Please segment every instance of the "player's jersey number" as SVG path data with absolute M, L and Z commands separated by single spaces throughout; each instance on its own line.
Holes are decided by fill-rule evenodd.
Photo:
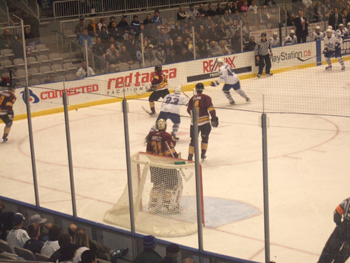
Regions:
M 5 98 L 5 96 L 0 96 L 0 106 Z
M 225 67 L 229 76 L 233 76 L 233 72 L 232 68 L 227 65 L 225 66 L 227 67 Z
M 179 101 L 179 99 L 178 98 L 168 97 L 167 96 L 166 102 L 167 104 L 171 104 L 178 105 Z
M 161 142 L 153 141 L 152 142 L 153 153 L 159 155 L 164 155 L 163 151 L 162 150 L 162 146 Z

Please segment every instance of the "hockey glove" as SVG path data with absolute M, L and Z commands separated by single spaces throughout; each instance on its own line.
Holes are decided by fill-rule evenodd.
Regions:
M 152 84 L 151 86 L 147 88 L 147 92 L 153 92 L 155 88 L 154 84 L 153 86 Z
M 218 117 L 214 117 L 211 119 L 211 123 L 212 127 L 218 127 L 219 123 Z
M 325 55 L 328 51 L 328 48 L 325 48 L 323 52 Z
M 211 86 L 215 87 L 219 85 L 219 82 L 217 81 L 213 81 L 215 82 L 211 82 Z
M 13 120 L 14 116 L 14 112 L 13 111 L 9 111 L 8 114 L 7 114 L 9 119 L 12 120 Z

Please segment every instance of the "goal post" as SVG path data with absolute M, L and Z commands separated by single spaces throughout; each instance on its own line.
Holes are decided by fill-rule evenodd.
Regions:
M 131 170 L 135 224 L 135 231 L 162 237 L 172 237 L 189 235 L 197 232 L 197 217 L 196 194 L 195 167 L 194 162 L 176 158 L 156 155 L 142 152 L 139 152 L 131 156 Z M 105 213 L 104 220 L 109 223 L 125 228 L 130 229 L 130 216 L 128 187 L 126 185 L 120 197 L 114 206 Z M 204 225 L 203 192 L 201 197 L 202 213 L 202 220 Z M 202 177 L 200 172 L 200 183 L 202 191 Z

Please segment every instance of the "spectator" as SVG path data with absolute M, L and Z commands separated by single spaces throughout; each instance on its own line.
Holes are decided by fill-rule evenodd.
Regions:
M 143 20 L 144 25 L 150 24 L 151 22 L 152 21 L 153 21 L 151 17 L 151 14 L 147 14 L 147 15 L 144 21 Z
M 196 20 L 200 15 L 199 11 L 195 10 L 194 4 L 190 4 L 190 10 L 188 11 L 189 19 L 194 20 Z
M 256 45 L 255 38 L 254 36 L 251 36 L 249 41 L 245 46 L 245 51 L 252 51 L 254 50 Z
M 276 2 L 272 0 L 267 0 L 262 4 L 264 5 L 268 7 L 268 8 L 272 8 L 274 4 L 275 6 L 276 4 Z
M 81 263 L 97 263 L 97 259 L 96 255 L 93 251 L 89 250 L 87 250 L 83 252 L 81 256 Z
M 337 7 L 334 7 L 334 11 L 330 14 L 329 19 L 329 20 L 328 24 L 332 26 L 335 31 L 337 29 L 339 24 L 343 23 L 342 19 L 342 15 L 339 12 Z
M 224 14 L 224 9 L 222 7 L 221 3 L 218 3 L 217 5 L 216 14 L 219 15 L 219 16 Z
M 77 253 L 78 249 L 78 246 L 75 244 L 67 243 L 69 244 L 65 244 L 61 249 L 61 254 L 58 260 L 59 262 L 70 263 L 74 262 L 74 258 Z
M 130 54 L 127 50 L 125 45 L 124 44 L 121 48 L 121 51 L 119 52 L 120 60 L 122 63 L 126 63 L 130 65 L 134 63 Z
M 125 42 L 124 40 L 124 45 L 125 45 L 127 50 L 130 54 L 133 61 L 136 61 L 136 47 L 138 44 L 138 43 L 135 39 L 134 35 L 130 34 L 129 33 L 128 38 Z
M 204 3 L 200 3 L 198 11 L 200 17 L 205 17 L 207 12 L 206 11 L 204 8 Z
M 50 223 L 44 224 L 47 220 L 47 218 L 42 218 L 39 214 L 35 214 L 29 218 L 29 224 L 35 223 L 39 224 L 40 230 L 40 235 L 38 240 L 44 242 L 48 240 L 48 231 L 52 226 L 52 224 Z M 51 82 L 49 83 L 53 82 L 51 77 Z M 49 75 L 48 75 L 48 76 L 52 77 Z
M 231 8 L 232 10 L 232 2 L 229 1 L 228 0 L 224 10 L 227 10 L 229 15 L 230 14 L 232 13 Z
M 112 24 L 115 23 L 116 23 L 115 18 L 113 15 L 112 17 L 110 17 L 108 28 L 108 29 L 112 28 Z
M 151 21 L 150 26 L 147 36 L 151 43 L 155 44 L 157 43 L 157 39 L 159 34 L 159 31 L 154 22 L 152 22 Z
M 156 53 L 155 51 L 155 56 L 158 61 L 162 64 L 164 64 L 166 59 L 166 57 L 165 53 L 163 49 L 163 45 L 162 44 L 158 44 L 157 49 Z
M 241 18 L 240 12 L 237 10 L 236 12 L 232 14 L 232 17 L 231 17 L 233 21 L 236 20 L 240 20 Z
M 241 7 L 241 12 L 248 12 L 248 2 L 246 1 L 244 1 L 242 6 Z
M 179 253 L 180 250 L 178 245 L 176 244 L 169 244 L 166 248 L 166 255 L 161 262 L 162 263 L 176 263 Z
M 242 51 L 241 38 L 241 34 L 239 30 L 236 30 L 234 33 L 233 37 L 231 39 L 231 48 L 232 48 L 234 53 L 238 53 Z
M 193 52 L 193 44 L 190 37 L 187 37 L 185 40 L 184 44 L 185 46 L 188 50 L 189 51 Z
M 209 37 L 208 39 L 207 32 L 205 30 L 204 26 L 202 25 L 201 24 L 199 30 L 198 34 L 203 41 L 208 42 L 209 42 Z
M 237 1 L 234 1 L 231 9 L 231 13 L 233 14 L 237 12 L 240 12 L 240 9 L 238 5 Z
M 177 20 L 186 20 L 184 19 L 188 18 L 188 13 L 185 11 L 183 6 L 181 6 L 180 5 L 179 10 L 177 14 Z
M 117 27 L 120 31 L 120 33 L 123 37 L 124 34 L 129 32 L 130 28 L 130 27 L 127 21 L 127 16 L 125 15 L 123 15 L 121 20 L 118 24 Z
M 85 47 L 85 41 L 87 41 L 87 47 L 91 49 L 92 49 L 92 42 L 91 38 L 88 34 L 88 32 L 87 28 L 85 28 L 79 38 L 79 44 L 81 47 Z
M 294 26 L 293 22 L 294 18 L 293 14 L 292 16 L 291 14 L 287 19 L 287 26 L 289 27 L 290 26 Z
M 245 12 L 242 12 L 242 17 L 241 20 L 242 18 L 242 23 L 243 27 L 248 25 L 248 19 L 247 12 L 243 11 Z
M 227 47 L 226 41 L 222 40 L 220 42 L 220 48 L 223 55 L 227 55 L 232 53 L 231 52 Z
M 206 45 L 206 41 L 202 39 L 200 35 L 197 33 L 195 35 L 195 45 L 198 46 L 199 46 L 199 49 L 202 45 Z
M 297 43 L 297 37 L 295 36 L 295 32 L 296 31 L 292 30 L 290 31 L 290 35 L 286 37 L 284 42 L 284 46 L 288 45 L 292 45 Z
M 169 24 L 167 23 L 164 24 L 164 29 L 166 33 L 169 33 L 171 30 L 171 28 Z
M 309 23 L 305 17 L 302 15 L 304 14 L 303 11 L 299 10 L 298 15 L 298 17 L 293 20 L 295 21 L 293 21 L 296 28 L 296 34 L 298 43 L 304 42 L 303 43 L 307 42 L 306 41 L 306 38 L 308 34 L 308 27 Z
M 171 38 L 170 38 L 169 34 L 167 34 L 165 33 L 165 29 L 163 28 L 161 29 L 160 30 L 160 34 L 158 36 L 157 41 L 158 45 L 159 43 L 164 44 L 166 40 L 168 40 L 172 42 Z
M 99 36 L 100 37 L 103 44 L 105 44 L 109 41 L 110 37 L 107 31 L 107 30 L 106 26 L 102 26 L 101 29 Z
M 34 37 L 32 33 L 31 32 L 30 27 L 25 27 L 24 32 L 25 38 L 26 40 L 30 39 L 34 39 Z
M 149 44 L 149 45 L 145 47 L 144 55 L 144 59 L 149 61 L 151 62 L 155 60 L 155 57 L 153 52 L 151 51 L 153 51 L 153 47 L 155 47 L 151 44 Z
M 233 21 L 230 17 L 229 14 L 229 10 L 225 9 L 224 14 L 221 18 L 221 22 L 224 23 L 225 27 L 227 27 L 233 23 Z
M 175 22 L 174 25 L 171 26 L 171 31 L 170 29 L 169 35 L 174 42 L 176 40 L 178 36 L 182 36 L 182 30 L 180 26 L 179 22 Z
M 217 29 L 216 24 L 212 24 L 210 29 L 207 31 L 208 39 L 211 41 L 219 41 L 218 33 Z
M 86 28 L 85 25 L 84 17 L 82 15 L 79 19 L 79 24 L 76 25 L 75 30 L 75 34 L 77 35 L 77 39 L 79 39 L 80 35 L 82 34 L 84 29 Z
M 212 5 L 210 2 L 208 5 L 208 10 L 206 12 L 206 16 L 209 16 L 207 17 L 211 16 L 215 16 L 216 14 L 215 10 L 213 10 Z
M 249 22 L 249 26 L 255 26 L 259 27 L 259 24 L 257 18 L 257 13 L 256 15 L 252 9 L 251 8 L 248 12 L 247 17 Z
M 208 18 L 207 16 L 205 20 L 204 18 L 204 23 L 202 23 L 205 29 L 207 29 L 211 28 L 212 25 L 215 24 L 215 23 L 212 18 L 213 17 L 208 16 Z
M 74 245 L 75 243 L 78 247 L 78 250 L 77 248 L 76 253 L 73 259 L 73 263 L 77 263 L 81 261 L 81 255 L 84 251 L 89 250 L 89 239 L 87 234 L 85 230 L 81 229 L 77 230 L 74 236 Z
M 81 79 L 86 77 L 95 75 L 95 74 L 91 67 L 90 68 L 89 66 L 87 70 L 87 63 L 85 61 L 83 62 L 82 63 L 82 67 L 80 68 L 79 69 L 76 74 L 78 78 L 80 78 Z M 58 239 L 59 238 L 55 239 L 58 240 Z
M 68 244 L 72 244 L 73 242 L 73 241 L 72 237 L 68 234 L 62 234 L 59 239 L 58 242 L 60 248 L 53 253 L 49 259 L 48 262 L 56 262 L 61 258 L 62 252 L 62 248 L 66 247 Z
M 163 49 L 165 53 L 166 57 L 170 56 L 170 53 L 172 49 L 172 46 L 170 41 L 166 40 L 164 44 Z
M 103 25 L 106 29 L 107 28 L 106 21 L 106 19 L 105 18 L 101 18 L 98 24 L 97 23 L 98 28 L 98 32 L 101 32 L 102 30 Z
M 100 37 L 98 37 L 96 38 L 96 42 L 93 46 L 92 50 L 95 55 L 96 55 L 95 64 L 95 68 L 100 71 L 102 72 L 104 70 L 105 66 L 105 60 L 106 56 L 105 51 L 105 47 L 102 43 L 102 41 Z
M 136 257 L 133 261 L 133 263 L 151 263 L 149 262 L 156 263 L 160 263 L 162 260 L 162 258 L 155 250 L 156 245 L 157 241 L 155 237 L 151 235 L 147 236 L 144 236 L 143 239 L 143 244 L 144 250 L 139 254 Z
M 257 15 L 258 9 L 258 8 L 256 4 L 255 5 L 255 0 L 252 0 L 250 5 L 248 9 L 248 11 L 249 13 L 252 9 L 255 15 L 256 13 Z
M 270 44 L 272 48 L 275 47 L 279 47 L 280 45 L 280 38 L 278 37 L 278 33 L 276 32 L 274 32 L 272 37 L 270 39 Z
M 124 32 L 123 34 L 122 30 L 118 30 L 116 22 L 112 22 L 111 28 L 109 28 L 109 36 L 113 36 L 113 37 L 116 41 L 120 41 L 124 39 L 123 38 Z
M 223 22 L 222 22 L 219 24 L 219 28 L 217 30 L 217 36 L 219 40 L 228 40 L 229 38 L 226 33 L 225 26 Z M 227 12 L 227 11 L 228 10 L 224 11 Z
M 288 19 L 288 18 L 290 15 L 291 14 L 287 11 L 286 6 L 287 5 L 282 5 L 280 13 L 280 21 L 282 24 L 286 23 L 286 19 Z
M 185 30 L 184 28 L 184 34 L 183 32 L 182 38 L 185 39 L 189 37 L 191 40 L 192 38 L 192 34 L 187 27 Z
M 186 47 L 183 43 L 182 37 L 180 36 L 179 35 L 174 43 L 173 47 L 175 50 L 177 55 L 180 55 L 183 48 L 187 48 Z
M 140 24 L 141 26 L 140 20 L 139 22 L 138 17 L 139 16 L 135 15 L 134 14 L 133 19 L 131 23 L 131 26 L 130 27 L 132 32 L 137 36 L 141 33 Z
M 89 25 L 87 27 L 88 33 L 90 37 L 94 37 L 98 36 L 99 30 L 98 25 L 97 27 L 96 21 L 93 17 L 92 19 L 91 17 Z
M 49 230 L 49 240 L 45 242 L 41 250 L 41 254 L 45 255 L 46 256 L 51 257 L 51 256 L 54 252 L 60 248 L 58 242 L 58 240 L 61 234 L 61 227 L 58 225 L 53 225 Z
M 14 247 L 18 247 L 23 248 L 25 242 L 29 240 L 30 238 L 27 232 L 28 231 L 26 231 L 22 229 L 24 222 L 25 218 L 21 213 L 18 213 L 14 214 L 12 219 L 13 229 L 8 233 L 7 237 L 7 241 L 10 247 L 14 250 Z
M 42 249 L 44 243 L 43 242 L 38 240 L 40 235 L 40 227 L 38 223 L 33 223 L 29 225 L 27 231 L 30 238 L 24 245 L 24 248 L 30 250 L 33 254 L 37 253 L 41 253 L 41 249 Z
M 177 63 L 178 61 L 178 57 L 175 50 L 173 48 L 170 52 L 170 56 L 166 56 L 165 64 Z
M 46 77 L 44 81 L 45 84 L 52 83 L 54 82 L 51 75 L 46 75 Z
M 10 30 L 7 28 L 5 28 L 3 33 L 0 37 L 0 49 L 10 49 L 14 42 L 16 42 L 15 38 L 10 34 Z
M 258 7 L 257 20 L 259 25 L 266 25 L 268 20 L 268 18 L 266 14 L 266 13 L 263 12 L 261 7 Z
M 190 51 L 186 48 L 186 47 L 181 50 L 181 51 L 179 60 L 182 61 L 189 61 L 194 59 L 194 56 L 192 52 Z
M 266 5 L 263 5 L 262 10 L 263 15 L 265 16 L 265 21 L 267 22 L 265 22 L 267 27 L 269 28 L 269 27 L 271 16 L 268 9 Z
M 212 57 L 223 55 L 221 49 L 217 44 L 215 41 L 211 41 L 210 44 L 209 50 L 208 52 L 211 58 Z
M 152 18 L 152 19 L 157 26 L 163 25 L 162 24 L 162 17 L 161 19 L 159 10 L 155 10 L 154 15 Z
M 107 49 L 106 54 L 106 59 L 108 63 L 113 64 L 118 64 L 120 59 L 119 54 L 119 53 L 116 49 L 114 44 L 111 44 L 109 49 Z

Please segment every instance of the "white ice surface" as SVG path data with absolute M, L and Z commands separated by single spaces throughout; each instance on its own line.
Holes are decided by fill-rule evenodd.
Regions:
M 333 211 L 342 200 L 350 196 L 349 185 L 350 119 L 338 117 L 289 114 L 268 114 L 269 122 L 268 136 L 271 260 L 284 263 L 305 262 L 316 262 L 326 241 L 334 228 Z M 262 141 L 259 123 L 260 113 L 216 109 L 221 122 L 218 128 L 212 129 L 206 161 L 202 163 L 203 171 L 204 196 L 240 201 L 257 208 L 261 213 L 257 216 L 215 228 L 204 228 L 204 250 L 256 261 L 264 261 L 263 181 L 262 172 Z M 101 222 L 105 212 L 113 206 L 127 183 L 122 112 L 120 102 L 69 112 L 78 216 Z M 40 199 L 41 206 L 72 214 L 64 121 L 63 113 L 48 116 L 33 118 L 34 139 Z M 343 72 L 335 65 L 332 72 L 325 72 L 323 67 L 287 72 L 267 78 L 242 81 L 242 88 L 252 99 L 251 105 L 245 105 L 244 100 L 232 92 L 234 98 L 239 104 L 237 108 L 257 109 L 262 106 L 260 94 L 283 93 L 282 87 L 288 93 L 298 92 L 312 94 L 324 94 L 325 102 L 328 94 L 335 102 L 339 101 L 340 109 L 350 109 L 350 99 L 349 72 Z M 1 144 L 0 187 L 1 195 L 34 204 L 34 197 L 27 120 L 15 121 L 7 144 Z M 155 119 L 146 115 L 141 106 L 149 107 L 146 100 L 129 101 L 130 152 L 145 151 L 144 139 Z M 188 151 L 190 118 L 183 118 L 178 134 L 179 140 L 176 148 L 186 158 Z M 167 239 L 174 242 L 193 247 L 197 247 L 197 235 L 192 235 L 185 237 Z M 227 106 L 223 93 L 207 89 L 207 94 L 213 96 L 214 105 Z M 180 114 L 188 115 L 183 107 Z M 288 102 L 274 101 L 275 105 Z

